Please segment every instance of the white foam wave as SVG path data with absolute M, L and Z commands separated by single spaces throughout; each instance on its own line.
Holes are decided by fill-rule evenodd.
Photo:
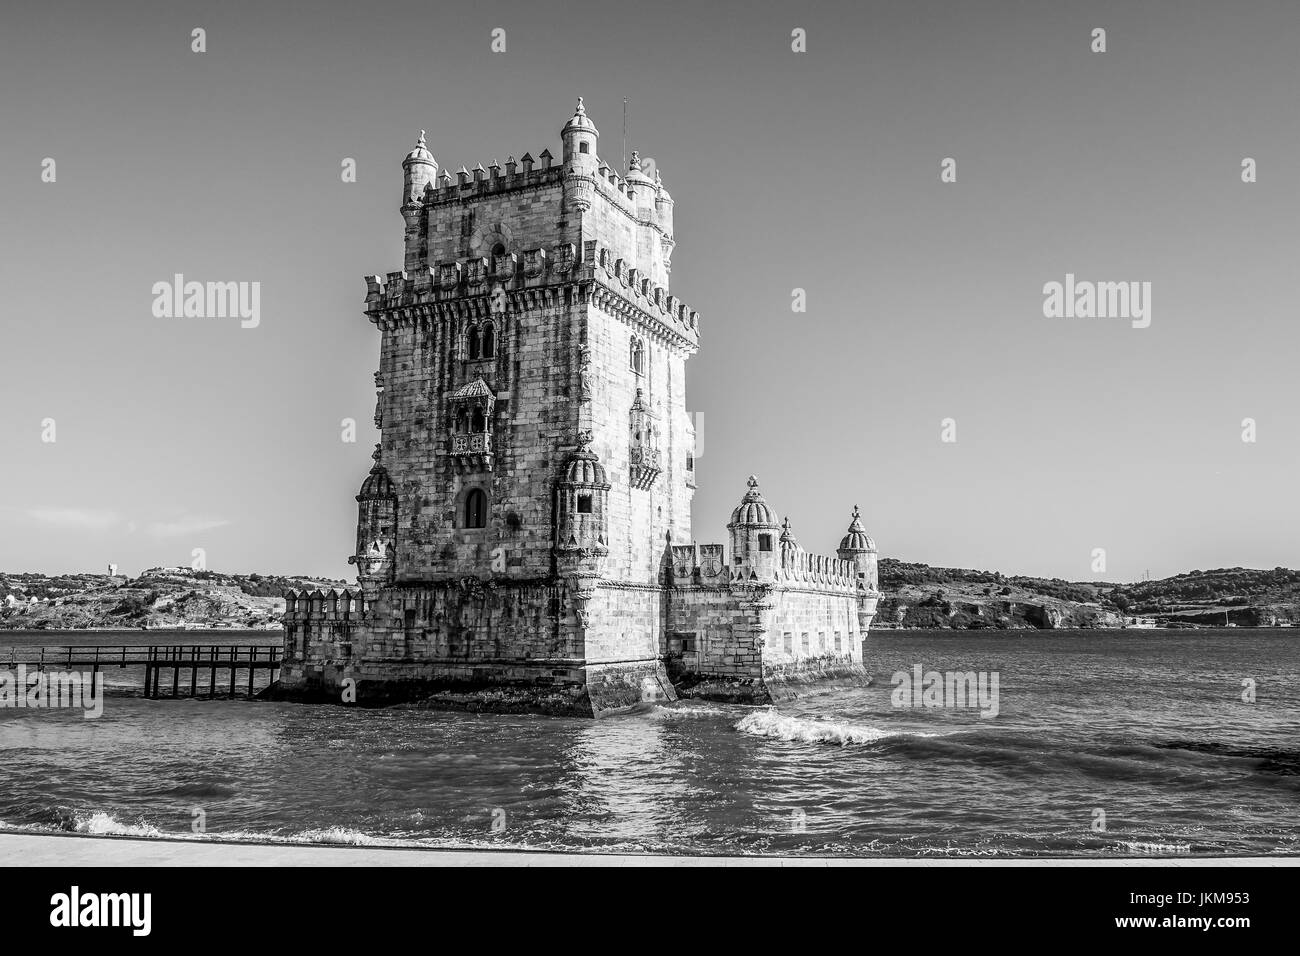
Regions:
M 754 735 L 789 741 L 818 742 L 834 743 L 844 746 L 851 744 L 871 744 L 884 739 L 901 736 L 933 737 L 939 734 L 889 731 L 869 726 L 834 721 L 784 716 L 772 708 L 750 713 L 734 726 L 737 731 Z
M 683 705 L 660 706 L 655 709 L 654 715 L 663 718 L 700 719 L 717 718 L 725 715 L 719 709 L 701 706 Z
M 335 827 L 306 830 L 286 838 L 286 842 L 363 846 L 375 846 L 382 845 L 383 841 L 362 832 L 342 827 Z
M 1189 853 L 1191 848 L 1190 843 L 1168 843 L 1133 841 L 1121 841 L 1120 846 L 1128 852 L 1135 853 L 1154 854 Z
M 86 814 L 78 813 L 74 818 L 74 832 L 96 835 L 117 835 L 151 837 L 162 836 L 163 832 L 154 826 L 142 823 L 134 824 L 121 823 L 110 814 L 101 810 Z

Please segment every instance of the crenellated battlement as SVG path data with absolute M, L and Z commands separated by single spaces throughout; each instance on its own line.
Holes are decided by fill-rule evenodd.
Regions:
M 471 198 L 499 194 L 521 189 L 559 183 L 564 179 L 564 168 L 554 164 L 554 158 L 548 149 L 540 153 L 541 165 L 528 152 L 517 162 L 512 155 L 502 167 L 494 158 L 486 169 L 480 163 L 471 170 L 462 165 L 455 173 L 444 168 L 439 175 L 425 185 L 418 201 L 425 205 L 439 205 Z
M 501 303 L 497 296 L 520 296 L 517 301 L 507 303 L 521 310 L 531 304 L 529 295 L 550 287 L 578 284 L 598 287 L 594 294 L 602 308 L 636 319 L 635 313 L 656 320 L 666 334 L 694 350 L 699 344 L 699 314 L 676 296 L 640 273 L 638 269 L 595 241 L 587 241 L 579 254 L 573 243 L 563 243 L 491 257 L 472 257 L 436 263 L 412 274 L 406 270 L 366 277 L 365 314 L 378 325 L 429 318 L 443 311 L 457 315 L 487 315 Z
M 815 590 L 840 591 L 857 591 L 866 585 L 859 577 L 854 561 L 810 553 L 798 548 L 783 550 L 781 563 L 769 583 L 777 587 L 784 586 Z M 752 568 L 726 561 L 726 547 L 721 544 L 672 546 L 672 587 L 723 587 L 736 583 L 747 583 L 756 579 Z

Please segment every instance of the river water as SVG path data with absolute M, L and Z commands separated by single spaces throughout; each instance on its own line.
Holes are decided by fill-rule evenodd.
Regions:
M 758 708 L 686 702 L 599 721 L 523 716 L 483 716 L 405 709 L 371 710 L 239 700 L 148 700 L 138 696 L 140 674 L 107 669 L 109 691 L 101 718 L 86 721 L 79 711 L 0 708 L 0 826 L 12 829 L 445 847 L 479 846 L 733 854 L 768 853 L 885 856 L 1133 856 L 1300 853 L 1300 631 L 1227 629 L 1198 631 L 872 632 L 867 657 L 876 684 Z M 984 718 L 977 707 L 895 707 L 892 674 L 924 669 L 998 675 L 998 715 Z M 0 669 L 14 646 L 70 643 L 69 635 L 0 633 Z M 148 643 L 212 643 L 212 634 L 147 635 Z M 220 639 L 276 643 L 276 632 L 226 633 Z M 105 642 L 113 635 L 78 635 L 81 643 Z

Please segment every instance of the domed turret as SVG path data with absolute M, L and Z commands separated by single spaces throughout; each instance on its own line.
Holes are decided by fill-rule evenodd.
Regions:
M 394 573 L 397 500 L 395 485 L 381 461 L 382 449 L 378 443 L 372 455 L 374 463 L 356 498 L 358 506 L 357 545 L 355 554 L 348 561 L 358 567 L 358 578 L 368 599 L 373 596 L 374 589 L 390 582 Z
M 633 191 L 638 208 L 642 210 L 648 215 L 655 211 L 659 188 L 655 182 L 643 170 L 638 151 L 633 148 L 629 164 L 629 168 L 626 182 Z
M 605 470 L 599 461 L 598 457 L 584 447 L 568 458 L 564 482 L 565 484 L 609 487 Z
M 837 554 L 839 558 L 853 562 L 857 570 L 860 581 L 865 581 L 870 590 L 877 590 L 878 580 L 877 551 L 875 543 L 866 532 L 862 524 L 858 507 L 854 505 L 851 523 L 837 550 Z
M 591 164 L 593 170 L 597 159 L 597 147 L 599 132 L 586 114 L 582 97 L 579 96 L 574 114 L 562 129 L 561 134 L 563 148 L 562 155 L 562 162 L 568 164 L 574 161 Z
M 749 488 L 737 508 L 733 510 L 728 528 L 731 529 L 741 525 L 748 526 L 775 529 L 780 527 L 775 515 L 766 502 L 758 487 L 758 479 L 751 475 L 747 482 Z
M 380 462 L 381 452 L 378 444 L 372 458 L 376 461 L 363 483 L 359 493 L 356 497 L 357 501 L 379 498 L 393 497 L 395 493 L 394 485 L 386 469 Z
M 604 558 L 608 553 L 607 514 L 608 494 L 611 485 L 597 455 L 588 449 L 589 435 L 582 434 L 578 448 L 566 461 L 562 478 L 557 484 L 557 493 L 555 553 L 560 574 L 579 574 L 598 575 Z
M 756 477 L 748 478 L 748 490 L 732 514 L 728 528 L 731 538 L 733 580 L 774 580 L 777 568 L 776 534 L 780 527 L 775 514 L 767 504 L 759 489 Z
M 403 203 L 407 204 L 420 201 L 426 185 L 433 182 L 437 176 L 438 166 L 432 154 L 426 147 L 425 131 L 421 130 L 417 143 L 402 162 L 404 179 Z

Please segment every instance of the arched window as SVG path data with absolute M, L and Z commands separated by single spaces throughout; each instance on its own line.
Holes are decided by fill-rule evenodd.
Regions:
M 630 354 L 630 368 L 638 374 L 642 374 L 643 368 L 643 346 L 641 340 L 635 336 L 631 339 Z
M 487 501 L 485 493 L 480 489 L 475 488 L 470 491 L 466 498 L 465 505 L 464 524 L 466 528 L 484 528 L 486 524 Z
M 484 328 L 481 344 L 481 356 L 485 359 L 490 359 L 494 357 L 495 339 L 494 327 L 491 323 L 487 323 Z
M 483 410 L 476 407 L 473 411 L 471 423 L 471 431 L 476 434 L 485 432 L 485 420 Z
M 505 255 L 506 249 L 504 243 L 498 242 L 493 246 L 491 255 L 494 257 L 500 257 Z
M 465 434 L 468 429 L 468 417 L 465 409 L 461 408 L 458 412 L 456 418 L 455 429 L 458 434 Z
M 467 352 L 469 360 L 475 360 L 479 358 L 480 352 L 480 344 L 479 333 L 477 327 L 471 327 L 467 336 Z

